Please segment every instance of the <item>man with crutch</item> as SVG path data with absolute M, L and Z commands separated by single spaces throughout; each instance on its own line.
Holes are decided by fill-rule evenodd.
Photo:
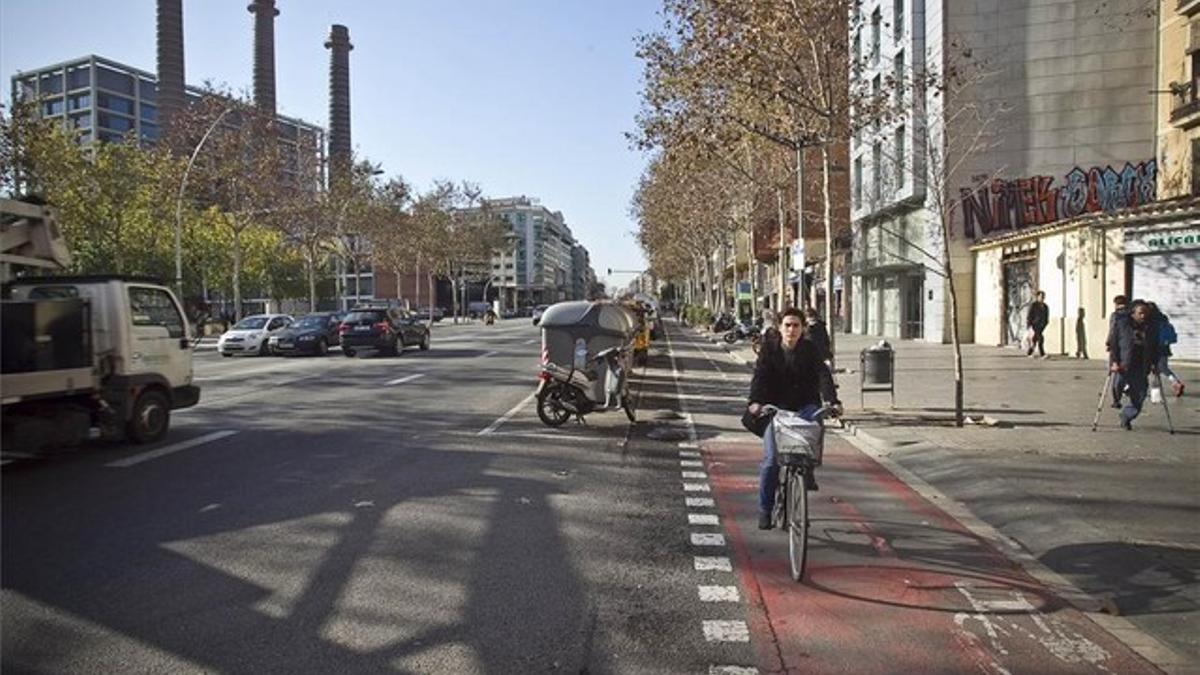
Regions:
M 1110 372 L 1123 382 L 1129 400 L 1119 413 L 1120 424 L 1123 429 L 1132 430 L 1132 421 L 1140 414 L 1149 386 L 1149 376 L 1152 365 L 1157 362 L 1158 339 L 1149 320 L 1149 308 L 1145 302 L 1137 299 L 1131 306 L 1128 320 L 1115 322 L 1116 333 L 1114 337 L 1110 368 Z

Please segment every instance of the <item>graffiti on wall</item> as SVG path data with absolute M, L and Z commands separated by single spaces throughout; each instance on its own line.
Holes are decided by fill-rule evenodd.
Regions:
M 974 190 L 967 188 L 960 189 L 965 235 L 971 239 L 997 231 L 1020 229 L 1072 218 L 1086 213 L 1105 212 L 1147 204 L 1155 199 L 1156 160 L 1149 160 L 1136 164 L 1126 163 L 1120 172 L 1111 166 L 1082 169 L 1077 167 L 1067 174 L 1061 184 L 1056 184 L 1053 176 L 1037 176 L 1012 180 L 997 179 Z

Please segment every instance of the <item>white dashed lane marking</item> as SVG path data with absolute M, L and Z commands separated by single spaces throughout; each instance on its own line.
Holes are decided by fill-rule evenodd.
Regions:
M 231 436 L 239 432 L 232 430 L 214 432 L 195 438 L 169 445 L 119 460 L 107 463 L 105 467 L 116 468 L 125 468 L 204 444 Z
M 689 479 L 694 479 L 703 480 L 707 479 L 707 473 L 700 471 L 682 471 L 682 478 Z
M 698 546 L 705 546 L 722 547 L 726 545 L 724 534 L 712 533 L 691 533 L 690 538 L 692 544 Z
M 683 484 L 685 492 L 711 492 L 710 487 L 705 483 L 685 483 Z
M 736 586 L 698 586 L 699 599 L 704 602 L 740 602 L 740 594 Z
M 681 467 L 692 468 L 701 468 L 704 466 L 703 461 L 699 460 L 689 459 L 680 460 Z
M 414 374 L 399 378 L 386 382 L 386 386 L 390 386 L 400 384 L 424 377 L 423 372 Z
M 700 452 L 693 450 L 681 450 L 679 454 L 681 458 L 700 458 L 701 456 Z
M 696 556 L 694 559 L 694 567 L 696 571 L 719 571 L 732 572 L 732 566 L 729 558 L 725 557 L 716 557 Z
M 715 506 L 715 502 L 712 498 L 704 497 L 686 497 L 685 502 L 688 507 L 701 508 L 708 507 L 710 508 Z
M 719 525 L 719 519 L 717 515 L 713 514 L 688 513 L 688 523 L 691 525 Z
M 745 622 L 738 620 L 706 620 L 702 622 L 705 639 L 710 642 L 749 642 L 749 631 Z
M 759 671 L 756 667 L 733 666 L 726 665 L 718 666 L 710 666 L 709 675 L 759 675 Z

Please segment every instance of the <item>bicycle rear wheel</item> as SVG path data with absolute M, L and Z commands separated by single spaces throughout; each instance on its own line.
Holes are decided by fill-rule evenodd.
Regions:
M 809 521 L 807 509 L 807 493 L 804 470 L 795 469 L 787 471 L 787 502 L 786 512 L 789 542 L 789 558 L 791 575 L 794 581 L 801 581 L 805 570 L 807 554 Z

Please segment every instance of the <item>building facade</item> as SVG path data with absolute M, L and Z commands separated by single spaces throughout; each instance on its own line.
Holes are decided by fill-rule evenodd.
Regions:
M 551 211 L 534 199 L 523 196 L 489 200 L 488 205 L 511 229 L 512 249 L 495 252 L 492 259 L 492 284 L 499 292 L 498 298 L 502 310 L 583 298 L 575 293 L 573 265 L 575 240 L 561 212 Z
M 1014 247 L 1010 234 L 1039 231 L 1091 214 L 1113 212 L 1150 203 L 1155 194 L 1154 99 L 1146 94 L 1155 81 L 1155 20 L 1136 10 L 1137 0 L 1119 0 L 1099 6 L 1085 0 L 958 3 L 917 0 L 867 0 L 858 30 L 859 57 L 864 65 L 859 85 L 879 90 L 881 83 L 898 82 L 893 93 L 902 113 L 857 135 L 851 151 L 854 269 L 860 280 L 852 322 L 855 332 L 943 342 L 950 339 L 948 283 L 940 269 L 946 244 L 958 297 L 959 335 L 965 341 L 1004 344 L 1019 343 L 1026 310 L 1036 290 L 1045 290 L 1053 322 L 1075 322 L 1080 307 L 1104 305 L 1103 284 L 1091 289 L 1062 282 L 1073 274 L 1090 274 L 1091 260 L 1077 270 L 1070 267 L 1087 257 L 1049 242 L 1040 250 L 1034 241 Z M 978 245 L 1003 240 L 1010 243 L 998 259 L 979 265 Z M 930 76 L 955 83 L 945 88 L 919 89 L 911 84 Z M 1081 291 L 1098 296 L 1082 303 Z

